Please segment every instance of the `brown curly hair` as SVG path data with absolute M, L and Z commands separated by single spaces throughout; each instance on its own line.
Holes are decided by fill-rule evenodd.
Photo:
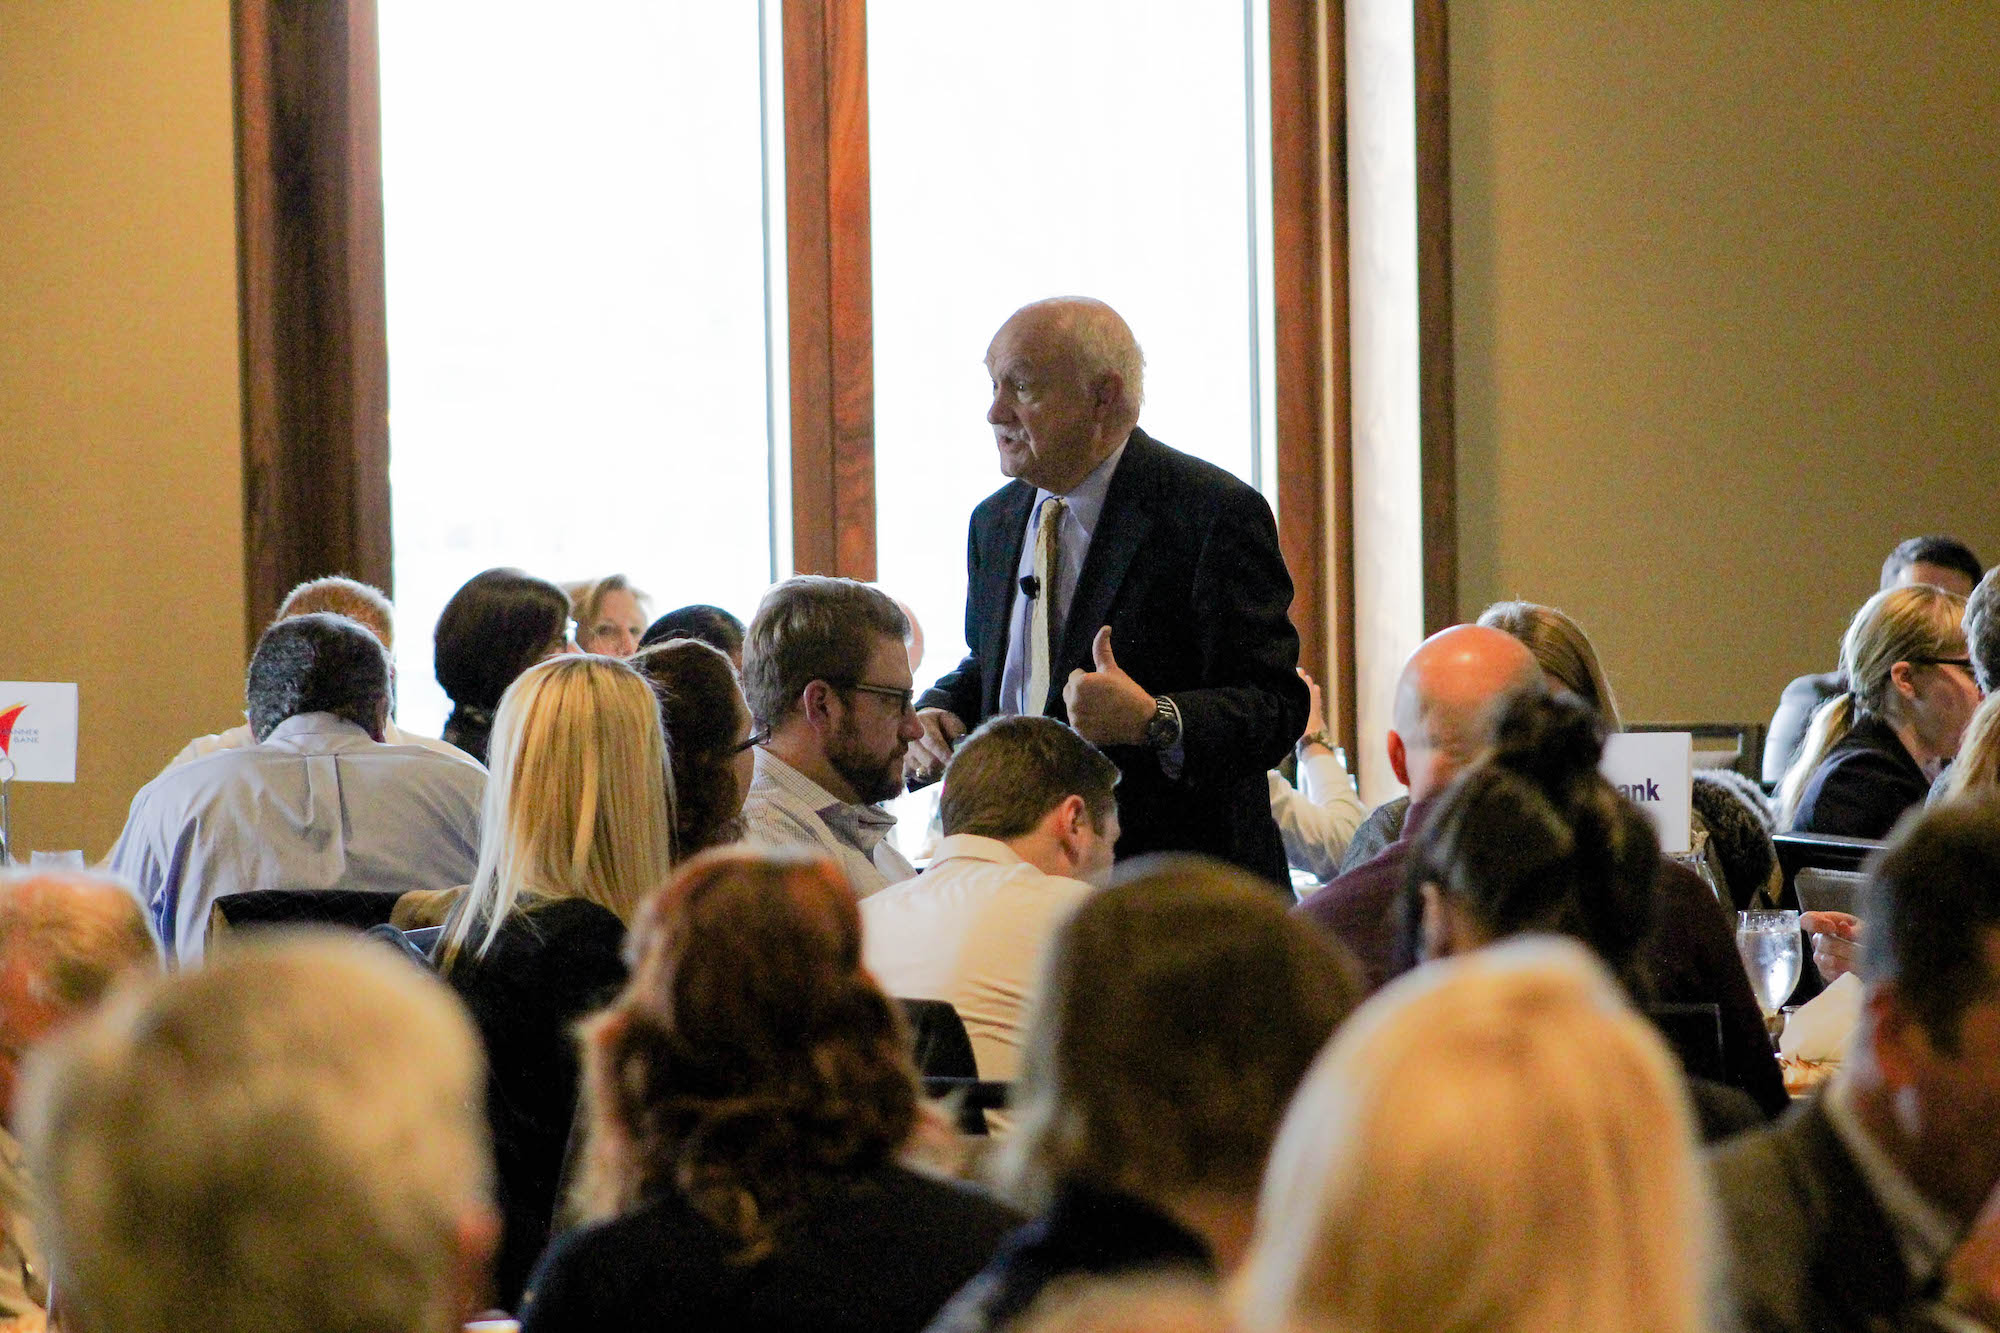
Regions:
M 908 1141 L 917 1123 L 919 1092 L 901 1013 L 861 965 L 861 917 L 839 869 L 825 859 L 723 850 L 690 861 L 642 910 L 627 941 L 634 968 L 619 1000 L 587 1025 L 584 1037 L 586 1144 L 577 1204 L 589 1219 L 616 1215 L 676 1190 L 733 1245 L 736 1262 L 752 1264 L 774 1250 L 779 1234 L 829 1178 L 885 1163 Z
M 697 639 L 675 639 L 642 649 L 631 661 L 651 685 L 660 705 L 677 798 L 676 849 L 680 858 L 740 840 L 743 797 L 733 768 L 739 724 L 749 715 L 735 669 L 725 654 Z

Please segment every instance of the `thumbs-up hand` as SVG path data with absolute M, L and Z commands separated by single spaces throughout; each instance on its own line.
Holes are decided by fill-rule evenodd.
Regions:
M 1071 725 L 1086 739 L 1097 745 L 1136 745 L 1145 743 L 1147 727 L 1156 709 L 1154 697 L 1119 666 L 1112 648 L 1112 631 L 1108 625 L 1100 628 L 1093 642 L 1094 671 L 1074 670 L 1066 681 L 1063 694 Z

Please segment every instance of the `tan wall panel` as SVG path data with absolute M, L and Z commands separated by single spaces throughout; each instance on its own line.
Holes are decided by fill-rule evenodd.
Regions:
M 1591 631 L 1630 719 L 1765 720 L 1788 677 L 1833 666 L 1839 632 L 1874 586 L 1881 557 L 1901 536 L 1948 530 L 2000 562 L 2000 278 L 2000 78 L 2000 6 L 1977 3 L 1604 4 L 1601 0 L 1457 0 L 1450 12 L 1461 603 L 1468 616 L 1492 599 L 1515 596 L 1563 605 Z
M 190 735 L 240 721 L 243 644 L 240 442 L 229 5 L 0 0 L 0 352 L 0 678 L 79 682 L 83 742 L 76 786 L 17 784 L 13 814 L 19 850 L 83 848 L 94 860 L 116 837 L 132 794 Z

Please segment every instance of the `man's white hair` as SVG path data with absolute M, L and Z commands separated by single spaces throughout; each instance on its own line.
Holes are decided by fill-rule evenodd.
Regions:
M 206 968 L 119 993 L 93 1016 L 30 1058 L 23 1101 L 23 1137 L 41 1206 L 45 1245 L 79 1327 L 133 1333 L 201 1328 L 208 1333 L 439 1333 L 459 1327 L 462 1228 L 491 1209 L 481 1057 L 470 1021 L 444 985 L 375 942 L 304 931 L 220 957 Z
M 1084 296 L 1059 296 L 1031 303 L 1015 316 L 1034 312 L 1068 350 L 1080 375 L 1088 384 L 1107 374 L 1116 375 L 1122 386 L 1121 408 L 1129 424 L 1136 425 L 1143 402 L 1144 355 L 1126 321 L 1104 301 Z

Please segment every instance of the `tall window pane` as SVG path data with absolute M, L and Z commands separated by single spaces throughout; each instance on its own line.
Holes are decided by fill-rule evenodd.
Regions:
M 746 614 L 774 573 L 771 476 L 785 411 L 773 415 L 770 311 L 767 166 L 764 16 L 760 3 L 660 4 L 650 0 L 585 0 L 561 6 L 441 0 L 382 0 L 380 15 L 395 571 L 399 618 L 400 721 L 435 735 L 449 707 L 432 679 L 430 632 L 449 594 L 479 569 L 511 564 L 560 582 L 624 571 L 663 608 L 703 600 Z
M 1263 394 L 1268 216 L 1264 38 L 1251 5 L 1201 0 L 1011 0 L 943 5 L 924 0 L 871 0 L 868 13 L 880 582 L 918 611 L 929 641 L 920 681 L 954 665 L 963 653 L 964 546 L 967 517 L 978 500 L 1002 483 L 989 426 L 983 352 L 1008 313 L 1034 298 L 1073 293 L 1104 298 L 1129 320 L 1147 356 L 1144 428 L 1164 442 L 1222 465 L 1272 492 Z

